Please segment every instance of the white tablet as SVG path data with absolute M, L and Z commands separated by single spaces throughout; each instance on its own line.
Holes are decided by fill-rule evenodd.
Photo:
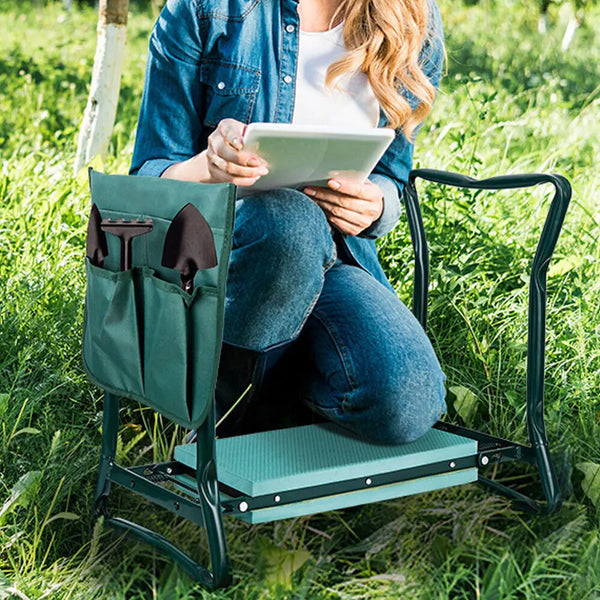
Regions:
M 246 128 L 244 134 L 244 149 L 254 153 L 267 162 L 269 173 L 263 176 L 252 186 L 237 186 L 237 197 L 241 197 L 265 190 L 282 187 L 289 187 L 299 189 L 309 185 L 327 186 L 327 181 L 336 176 L 358 182 L 363 183 L 386 150 L 396 134 L 391 128 L 347 128 L 323 126 L 299 125 L 283 123 L 251 123 Z

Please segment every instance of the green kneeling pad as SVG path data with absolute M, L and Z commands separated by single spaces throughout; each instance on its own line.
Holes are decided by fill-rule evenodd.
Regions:
M 325 511 L 413 494 L 470 482 L 477 481 L 477 468 L 452 469 L 451 463 L 459 458 L 477 456 L 477 441 L 434 428 L 413 442 L 397 445 L 380 445 L 365 440 L 332 422 L 321 423 L 260 432 L 216 440 L 217 480 L 245 496 L 254 497 L 268 494 L 279 495 L 282 499 L 287 491 L 359 478 L 370 479 L 370 484 L 364 489 L 235 514 L 238 518 L 254 523 Z M 434 463 L 446 463 L 448 472 L 378 486 L 378 478 L 381 474 L 428 465 Z M 196 444 L 175 446 L 174 460 L 196 469 Z M 184 475 L 182 479 L 190 484 L 192 478 Z M 222 499 L 229 499 L 230 495 L 224 494 Z

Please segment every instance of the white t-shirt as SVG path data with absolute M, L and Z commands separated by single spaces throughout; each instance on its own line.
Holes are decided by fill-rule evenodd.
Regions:
M 346 73 L 342 76 L 334 80 L 334 85 L 340 86 L 341 90 L 325 88 L 325 75 L 329 65 L 343 56 L 347 52 L 343 42 L 342 34 L 343 22 L 330 30 L 322 32 L 307 32 L 300 30 L 295 98 L 292 123 L 300 124 L 346 126 L 354 128 L 378 127 L 380 112 L 380 106 L 373 92 L 366 74 L 361 72 L 353 74 Z

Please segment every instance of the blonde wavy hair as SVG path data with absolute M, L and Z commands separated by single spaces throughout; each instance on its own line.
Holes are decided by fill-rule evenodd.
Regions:
M 409 141 L 414 142 L 415 129 L 432 109 L 435 96 L 435 88 L 425 74 L 419 61 L 422 46 L 427 38 L 431 38 L 436 34 L 428 24 L 429 0 L 343 0 L 331 18 L 330 25 L 345 19 L 342 31 L 347 54 L 330 65 L 326 73 L 325 86 L 331 87 L 334 79 L 344 74 L 361 71 L 367 75 L 374 93 L 388 120 L 388 127 L 402 130 Z M 409 103 L 399 92 L 400 85 L 413 94 L 419 102 L 414 111 Z M 446 52 L 442 42 L 445 58 Z

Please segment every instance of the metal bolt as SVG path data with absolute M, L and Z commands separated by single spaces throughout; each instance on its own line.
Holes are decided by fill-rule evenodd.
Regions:
M 131 480 L 130 485 L 131 488 L 134 488 L 135 486 L 135 481 L 133 480 Z
M 480 461 L 482 465 L 487 465 L 489 462 L 489 457 L 487 456 L 482 456 Z
M 452 460 L 449 464 L 450 468 L 454 468 L 456 465 L 457 464 L 453 461 Z
M 371 485 L 372 481 L 371 478 L 367 478 L 365 481 L 366 485 Z
M 225 88 L 226 86 L 225 82 L 222 81 L 217 84 L 217 88 L 221 90 Z
M 287 82 L 287 84 L 291 83 L 293 79 L 290 75 L 286 75 L 283 79 L 286 84 Z
M 288 24 L 285 29 L 286 29 L 287 32 L 290 33 L 294 32 L 295 28 L 295 26 L 291 24 Z
M 245 512 L 247 511 L 249 507 L 247 502 L 243 501 L 238 505 L 239 512 Z
M 175 510 L 179 510 L 180 507 L 179 502 L 175 501 L 174 504 Z
M 279 495 L 277 495 L 274 497 L 274 501 L 276 502 L 280 502 L 281 499 Z
M 168 467 L 166 470 L 168 474 L 172 474 L 173 470 L 171 467 Z

